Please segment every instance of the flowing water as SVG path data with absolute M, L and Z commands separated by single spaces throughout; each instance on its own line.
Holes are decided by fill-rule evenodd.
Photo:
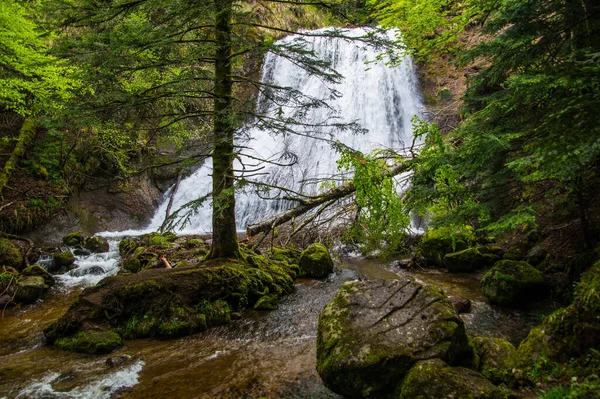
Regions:
M 317 320 L 320 312 L 344 281 L 362 278 L 410 278 L 427 283 L 441 285 L 448 293 L 473 299 L 473 312 L 463 316 L 470 332 L 480 335 L 505 336 L 517 343 L 538 319 L 500 311 L 485 304 L 479 289 L 479 276 L 459 276 L 436 272 L 420 273 L 400 270 L 389 264 L 354 257 L 342 258 L 343 268 L 325 281 L 299 280 L 293 293 L 284 299 L 277 310 L 269 312 L 245 311 L 241 320 L 191 336 L 172 340 L 136 340 L 126 342 L 124 347 L 111 355 L 95 356 L 64 352 L 42 344 L 42 330 L 64 313 L 82 287 L 95 284 L 105 276 L 116 274 L 119 268 L 117 242 L 113 239 L 110 252 L 76 259 L 79 267 L 58 278 L 59 283 L 41 303 L 7 311 L 0 323 L 0 398 L 104 398 L 117 397 L 140 398 L 280 398 L 338 398 L 324 386 L 315 370 Z M 320 132 L 322 138 L 334 138 L 366 153 L 376 147 L 398 148 L 410 143 L 410 118 L 419 112 L 420 102 L 415 73 L 408 58 L 399 68 L 389 69 L 383 62 L 364 64 L 376 57 L 377 51 L 355 42 L 321 37 L 309 38 L 310 45 L 317 55 L 331 61 L 333 67 L 346 78 L 333 88 L 343 95 L 332 102 L 332 110 L 310 110 L 309 117 L 317 123 L 335 117 L 347 122 L 358 120 L 369 132 L 365 135 L 353 135 L 346 131 L 332 129 Z M 242 143 L 253 156 L 278 160 L 286 150 L 296 153 L 299 161 L 293 168 L 267 167 L 265 181 L 308 193 L 318 189 L 310 178 L 320 178 L 335 172 L 337 155 L 328 141 L 292 135 L 276 135 L 250 127 L 248 132 L 253 140 Z M 269 54 L 264 61 L 263 80 L 277 85 L 297 88 L 314 97 L 325 98 L 331 93 L 318 77 L 308 75 L 285 59 Z M 241 230 L 249 223 L 269 216 L 290 205 L 283 202 L 266 202 L 248 194 L 238 195 L 238 226 Z M 182 182 L 174 202 L 174 209 L 208 192 L 210 185 L 210 171 L 208 163 Z M 181 232 L 201 233 L 209 230 L 210 208 L 204 207 Z M 162 224 L 167 203 L 166 199 L 146 229 L 139 231 L 101 233 L 110 237 L 154 231 Z M 283 108 L 269 111 L 291 113 L 292 109 Z M 359 29 L 347 33 L 357 35 L 365 32 Z M 247 164 L 250 158 L 241 158 Z

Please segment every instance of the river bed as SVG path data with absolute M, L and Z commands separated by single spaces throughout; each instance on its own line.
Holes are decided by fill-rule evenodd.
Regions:
M 316 356 L 316 330 L 319 313 L 343 282 L 356 279 L 413 279 L 422 283 L 438 285 L 449 294 L 471 298 L 472 312 L 462 315 L 470 335 L 502 336 L 516 344 L 524 338 L 531 327 L 538 323 L 543 312 L 539 310 L 510 311 L 491 306 L 486 303 L 479 290 L 480 275 L 457 275 L 438 270 L 401 270 L 394 262 L 386 263 L 363 258 L 350 257 L 341 259 L 342 268 L 326 280 L 299 279 L 292 294 L 282 300 L 278 309 L 270 312 L 245 311 L 242 319 L 195 335 L 173 340 L 128 340 L 124 347 L 110 355 L 96 356 L 64 352 L 42 344 L 42 330 L 64 313 L 77 294 L 78 288 L 65 289 L 64 284 L 54 289 L 43 303 L 5 311 L 0 330 L 0 398 L 166 398 L 170 397 L 193 398 L 339 398 L 324 386 L 315 370 Z

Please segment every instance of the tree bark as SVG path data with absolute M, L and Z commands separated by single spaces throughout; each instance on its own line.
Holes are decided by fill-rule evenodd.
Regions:
M 216 8 L 216 36 L 217 48 L 215 53 L 214 110 L 214 135 L 213 164 L 212 217 L 213 237 L 210 258 L 238 258 L 240 254 L 238 245 L 235 218 L 234 173 L 233 169 L 235 120 L 232 107 L 232 91 L 233 85 L 231 60 L 232 50 L 231 25 L 233 0 L 219 0 L 214 3 Z
M 34 139 L 36 134 L 35 121 L 31 116 L 25 119 L 20 130 L 17 142 L 12 152 L 2 171 L 0 169 L 0 196 L 3 190 L 6 186 L 14 168 L 19 160 L 25 153 L 27 147 Z
M 325 193 L 302 202 L 297 206 L 279 215 L 258 224 L 247 226 L 247 236 L 253 236 L 260 233 L 265 233 L 276 227 L 317 207 L 330 201 L 343 198 L 354 193 L 357 190 L 352 181 L 341 186 L 335 188 Z M 391 168 L 383 173 L 381 177 L 393 176 L 397 175 L 410 169 L 410 163 L 401 163 Z

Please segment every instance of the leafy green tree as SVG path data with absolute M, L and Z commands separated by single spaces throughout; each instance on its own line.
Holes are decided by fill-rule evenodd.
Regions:
M 493 232 L 533 223 L 536 210 L 569 199 L 576 202 L 586 242 L 591 245 L 591 227 L 585 198 L 595 197 L 598 176 L 597 165 L 600 158 L 600 70 L 599 62 L 600 4 L 592 1 L 564 1 L 552 0 L 524 1 L 500 0 L 483 28 L 490 38 L 464 53 L 465 60 L 485 60 L 484 67 L 472 80 L 464 99 L 466 120 L 443 143 L 432 139 L 417 171 L 412 196 L 414 206 L 434 214 L 433 220 L 442 223 L 460 220 L 478 224 Z
M 150 115 L 143 115 L 145 121 L 160 122 L 152 129 L 159 131 L 175 127 L 206 126 L 211 132 L 213 169 L 212 173 L 213 241 L 210 257 L 239 257 L 234 212 L 236 183 L 233 162 L 240 149 L 235 146 L 234 137 L 242 123 L 251 120 L 259 128 L 292 133 L 294 128 L 301 125 L 306 108 L 326 106 L 323 101 L 307 97 L 295 90 L 261 83 L 258 79 L 258 68 L 249 70 L 248 60 L 261 59 L 266 50 L 278 54 L 328 81 L 337 81 L 341 76 L 323 61 L 316 59 L 301 37 L 284 43 L 274 43 L 283 34 L 296 33 L 300 27 L 296 19 L 316 19 L 318 5 L 334 11 L 345 2 L 262 1 L 254 2 L 228 0 L 220 1 L 207 0 L 194 2 L 163 0 L 153 0 L 100 2 L 88 0 L 74 0 L 62 3 L 52 12 L 64 25 L 62 49 L 72 57 L 87 65 L 89 70 L 98 74 L 101 85 L 96 92 L 97 103 L 92 105 L 104 112 L 124 112 L 131 109 L 150 109 Z M 254 98 L 246 93 L 259 90 L 268 101 L 280 104 L 293 104 L 298 110 L 295 116 L 269 116 L 255 112 Z M 333 30 L 317 34 L 343 36 L 341 31 Z M 301 17 L 290 18 L 290 13 Z

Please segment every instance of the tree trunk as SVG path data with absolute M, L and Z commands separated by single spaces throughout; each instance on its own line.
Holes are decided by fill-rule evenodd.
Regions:
M 31 116 L 25 119 L 20 130 L 17 142 L 12 152 L 2 171 L 0 169 L 0 196 L 3 190 L 6 186 L 14 168 L 20 159 L 25 153 L 27 147 L 34 140 L 36 133 L 35 121 Z
M 247 236 L 253 236 L 260 233 L 267 233 L 272 229 L 296 217 L 300 216 L 325 203 L 343 198 L 355 192 L 356 188 L 353 182 L 351 182 L 335 188 L 325 193 L 302 202 L 297 206 L 289 210 L 266 221 L 257 224 L 251 225 L 247 227 Z M 397 165 L 382 173 L 382 178 L 388 176 L 395 176 L 410 169 L 410 163 L 406 162 Z
M 213 180 L 212 201 L 213 213 L 212 217 L 213 237 L 210 258 L 239 258 L 239 251 L 235 219 L 234 173 L 233 169 L 235 120 L 232 108 L 232 86 L 233 88 L 231 57 L 232 53 L 231 31 L 232 13 L 232 0 L 220 0 L 215 2 L 216 12 L 216 36 L 217 48 L 215 56 L 214 119 Z

